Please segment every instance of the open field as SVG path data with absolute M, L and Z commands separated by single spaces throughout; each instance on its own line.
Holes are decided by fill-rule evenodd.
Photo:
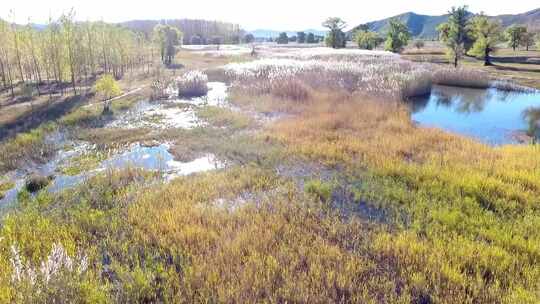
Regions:
M 253 57 L 244 48 L 223 47 L 221 52 L 194 48 L 179 50 L 173 65 L 151 73 L 136 74 L 119 82 L 122 92 L 143 88 L 135 93 L 110 102 L 110 114 L 89 88 L 88 95 L 71 103 L 57 96 L 51 104 L 44 97 L 28 105 L 9 104 L 7 95 L 0 102 L 0 124 L 14 124 L 34 113 L 36 123 L 17 128 L 0 142 L 0 196 L 18 183 L 17 175 L 36 172 L 54 176 L 50 189 L 67 185 L 56 192 L 45 189 L 33 194 L 21 187 L 15 205 L 5 206 L 0 224 L 0 303 L 60 302 L 67 297 L 74 302 L 105 303 L 259 303 L 540 303 L 540 158 L 538 145 L 509 145 L 493 147 L 459 135 L 417 125 L 403 100 L 430 92 L 433 85 L 449 85 L 485 89 L 493 85 L 490 78 L 507 80 L 503 87 L 512 89 L 514 83 L 540 88 L 540 70 L 536 64 L 496 63 L 495 67 L 483 68 L 475 59 L 466 59 L 462 70 L 446 66 L 440 49 L 429 44 L 424 50 L 408 50 L 403 56 L 377 51 L 260 46 Z M 167 79 L 167 97 L 153 100 L 151 89 L 157 79 Z M 208 93 L 188 98 L 179 95 L 178 84 L 185 88 L 205 85 Z M 511 57 L 505 49 L 495 56 Z

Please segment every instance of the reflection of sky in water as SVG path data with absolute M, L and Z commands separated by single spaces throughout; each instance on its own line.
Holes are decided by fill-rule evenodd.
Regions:
M 189 162 L 181 162 L 174 160 L 173 155 L 168 152 L 169 146 L 165 144 L 153 147 L 145 147 L 138 145 L 134 146 L 128 151 L 103 162 L 101 168 L 122 168 L 133 167 L 156 171 L 160 171 L 168 175 L 178 176 L 181 175 L 188 175 L 194 173 L 207 171 L 219 168 L 222 165 L 216 160 L 214 156 L 210 154 Z
M 98 168 L 92 171 L 84 172 L 74 176 L 62 175 L 56 175 L 54 179 L 47 189 L 51 192 L 59 192 L 65 189 L 73 187 L 83 182 L 98 173 L 108 169 L 114 169 L 137 168 L 153 171 L 158 171 L 162 173 L 167 181 L 179 176 L 188 175 L 199 172 L 204 172 L 218 169 L 223 167 L 223 163 L 216 159 L 215 155 L 209 154 L 188 162 L 182 162 L 174 160 L 174 156 L 168 152 L 169 147 L 166 143 L 158 146 L 146 147 L 136 144 L 126 151 L 102 162 Z M 24 187 L 25 175 L 12 177 L 17 181 L 15 187 L 6 192 L 4 198 L 0 200 L 0 210 L 5 207 L 10 203 L 16 200 L 18 192 Z M 54 160 L 44 166 L 39 172 L 45 175 L 54 173 L 58 161 Z
M 56 170 L 60 164 L 88 150 L 87 144 L 78 143 L 73 149 L 61 149 L 55 158 L 43 165 L 20 169 L 10 172 L 4 176 L 0 176 L 0 182 L 13 181 L 16 186 L 4 193 L 4 197 L 0 199 L 0 211 L 16 200 L 18 192 L 24 187 L 25 180 L 31 172 L 44 176 L 55 175 L 54 179 L 48 187 L 49 192 L 58 192 L 68 188 L 76 186 L 97 173 L 110 168 L 121 168 L 132 167 L 161 172 L 167 180 L 178 176 L 213 170 L 223 167 L 223 163 L 219 162 L 214 155 L 209 154 L 189 162 L 181 162 L 174 160 L 173 155 L 168 152 L 169 145 L 164 144 L 153 147 L 144 147 L 136 144 L 126 151 L 102 162 L 98 169 L 72 176 L 58 174 Z M 143 101 L 107 125 L 107 127 L 133 128 L 140 127 L 173 128 L 193 128 L 201 124 L 192 108 L 165 107 L 162 103 Z M 229 106 L 227 102 L 227 87 L 224 83 L 216 82 L 208 82 L 209 91 L 207 95 L 202 97 L 189 99 L 169 99 L 168 103 L 190 104 L 196 107 L 205 105 L 216 106 Z M 66 140 L 64 133 L 54 133 L 46 139 L 57 145 L 65 144 Z M 153 116 L 157 117 L 156 122 L 152 121 Z
M 413 120 L 425 126 L 437 127 L 447 130 L 476 138 L 486 143 L 496 145 L 514 143 L 512 136 L 516 131 L 528 131 L 529 123 L 524 117 L 524 111 L 532 107 L 540 107 L 540 93 L 525 93 L 507 92 L 494 89 L 485 90 L 442 86 L 435 86 L 430 96 L 416 99 L 411 103 Z

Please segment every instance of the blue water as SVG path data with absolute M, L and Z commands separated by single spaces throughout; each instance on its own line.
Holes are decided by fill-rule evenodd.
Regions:
M 527 133 L 532 134 L 531 125 L 539 127 L 538 121 L 532 121 L 528 119 L 526 113 L 528 109 L 535 108 L 540 109 L 540 93 L 531 93 L 511 92 L 494 89 L 476 89 L 441 86 L 435 86 L 429 96 L 413 99 L 410 104 L 412 120 L 423 126 L 436 127 L 452 132 L 472 137 L 490 145 L 516 144 L 519 136 Z

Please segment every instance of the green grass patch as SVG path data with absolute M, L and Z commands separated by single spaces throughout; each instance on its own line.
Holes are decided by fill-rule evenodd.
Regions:
M 24 162 L 31 160 L 41 162 L 48 158 L 53 153 L 53 147 L 45 142 L 46 135 L 56 130 L 57 129 L 57 125 L 53 123 L 48 123 L 38 128 L 28 132 L 18 134 L 17 136 L 0 144 L 0 172 L 5 172 L 19 168 Z
M 160 124 L 165 119 L 165 115 L 161 114 L 152 114 L 154 115 L 149 115 L 145 116 L 142 118 L 143 120 L 144 121 L 151 124 Z
M 119 112 L 128 110 L 134 106 L 137 102 L 141 100 L 142 96 L 141 96 L 137 94 L 132 94 L 134 95 L 129 95 L 119 99 L 115 100 L 111 103 L 111 109 L 115 112 Z
M 331 198 L 334 186 L 332 184 L 318 180 L 310 180 L 305 184 L 304 189 L 305 192 L 310 195 L 313 196 L 322 202 L 329 202 Z
M 68 165 L 59 168 L 59 171 L 63 174 L 73 176 L 80 174 L 80 173 L 92 170 L 98 167 L 101 162 L 107 158 L 107 156 L 104 152 L 98 151 L 94 151 L 83 154 L 71 159 Z
M 230 109 L 221 107 L 213 106 L 205 106 L 198 109 L 196 115 L 202 120 L 207 122 L 213 126 L 220 127 L 225 127 L 233 129 L 243 129 L 248 127 L 252 125 L 253 121 L 250 117 L 242 113 L 234 111 Z
M 101 118 L 103 111 L 103 105 L 98 104 L 85 107 L 81 107 L 67 114 L 60 119 L 60 123 L 66 126 L 74 127 L 72 126 L 90 125 L 97 121 Z
M 15 187 L 15 184 L 12 182 L 1 182 L 0 185 L 0 199 L 4 198 L 6 192 Z
M 102 103 L 98 103 L 78 108 L 71 112 L 65 115 L 60 119 L 60 124 L 71 127 L 78 126 L 91 126 L 102 119 L 103 119 L 103 112 L 104 106 Z M 110 107 L 114 114 L 125 111 L 133 107 L 142 97 L 139 95 L 131 95 L 119 99 L 112 102 Z

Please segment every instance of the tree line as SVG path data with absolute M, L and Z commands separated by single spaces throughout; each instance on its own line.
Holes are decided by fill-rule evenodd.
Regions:
M 514 51 L 522 45 L 527 51 L 536 43 L 540 46 L 540 35 L 529 31 L 525 25 L 513 25 L 504 30 L 500 21 L 492 19 L 482 13 L 478 15 L 473 15 L 467 11 L 467 6 L 452 7 L 449 13 L 448 21 L 439 25 L 436 29 L 439 33 L 439 40 L 446 46 L 448 55 L 456 67 L 463 56 L 468 55 L 483 59 L 485 65 L 491 65 L 491 54 L 501 42 L 506 42 Z M 386 33 L 383 37 L 378 33 L 370 30 L 368 25 L 360 25 L 349 37 L 343 30 L 347 25 L 342 19 L 335 17 L 327 19 L 322 25 L 330 30 L 325 38 L 326 46 L 334 48 L 344 48 L 349 39 L 355 42 L 359 48 L 371 50 L 383 45 L 385 50 L 398 53 L 402 51 L 409 43 L 412 37 L 406 24 L 397 19 L 390 19 Z M 414 46 L 420 48 L 424 46 L 423 41 L 415 41 Z
M 145 68 L 150 69 L 153 53 L 153 48 L 143 34 L 134 32 L 123 27 L 102 22 L 75 22 L 75 12 L 71 11 L 64 14 L 57 19 L 50 19 L 44 28 L 37 29 L 29 25 L 23 26 L 0 20 L 0 79 L 2 88 L 10 90 L 12 97 L 15 97 L 15 88 L 19 85 L 28 95 L 59 92 L 63 94 L 68 86 L 76 94 L 79 89 L 100 74 L 107 73 L 118 79 L 123 77 L 126 72 Z
M 524 46 L 527 51 L 534 45 L 535 33 L 529 32 L 526 26 L 518 25 L 513 25 L 504 30 L 500 21 L 492 19 L 482 13 L 478 15 L 474 16 L 467 11 L 467 6 L 453 7 L 449 12 L 449 18 L 447 22 L 442 24 L 437 28 L 440 35 L 440 39 L 446 47 L 449 55 L 452 59 L 454 66 L 458 66 L 459 62 L 464 55 L 470 55 L 484 60 L 484 65 L 492 65 L 491 60 L 491 53 L 494 52 L 499 44 L 506 41 L 511 48 L 515 51 L 519 46 Z M 540 35 L 539 38 L 538 36 L 540 46 Z
M 216 44 L 216 42 L 227 44 L 236 44 L 241 42 L 246 35 L 245 31 L 237 24 L 225 22 L 194 19 L 173 19 L 171 20 L 162 20 L 158 21 L 154 20 L 137 20 L 121 23 L 126 27 L 140 32 L 144 32 L 149 39 L 153 36 L 155 26 L 159 24 L 167 25 L 179 29 L 183 33 L 181 42 L 186 45 L 193 44 L 197 45 L 204 44 Z
M 303 32 L 297 32 L 296 36 L 289 37 L 287 33 L 283 32 L 279 34 L 279 36 L 274 40 L 279 44 L 286 44 L 290 42 L 296 42 L 302 44 L 306 43 L 309 44 L 319 43 L 325 37 L 321 37 L 310 32 L 309 33 Z

